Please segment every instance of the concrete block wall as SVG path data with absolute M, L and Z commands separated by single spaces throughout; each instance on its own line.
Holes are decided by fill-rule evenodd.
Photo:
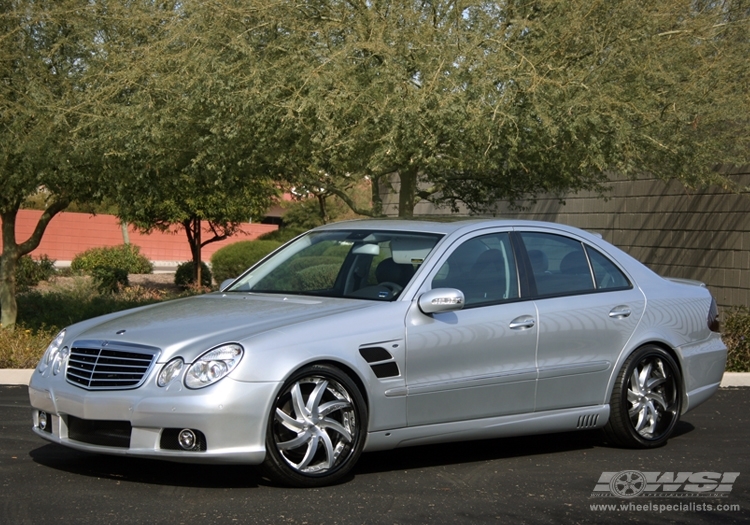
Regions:
M 518 211 L 500 203 L 496 211 L 497 217 L 541 220 L 564 223 L 600 233 L 607 240 L 635 257 L 661 275 L 699 280 L 705 282 L 721 306 L 750 306 L 750 194 L 739 195 L 714 187 L 692 192 L 679 183 L 644 177 L 637 180 L 617 178 L 612 180 L 607 200 L 592 193 L 584 192 L 565 196 L 563 205 L 556 197 L 542 197 L 526 210 Z M 415 215 L 449 215 L 451 210 L 437 209 L 427 203 L 419 203 L 415 209 Z M 750 167 L 735 169 L 731 177 L 740 186 L 750 187 Z M 397 214 L 397 194 L 383 192 L 388 215 Z M 390 183 L 398 190 L 397 178 Z

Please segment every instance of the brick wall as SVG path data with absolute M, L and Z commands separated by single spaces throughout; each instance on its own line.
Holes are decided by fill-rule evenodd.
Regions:
M 750 194 L 737 195 L 714 187 L 700 191 L 688 191 L 679 183 L 644 178 L 637 180 L 614 179 L 612 183 L 608 201 L 588 192 L 565 196 L 565 205 L 550 197 L 541 198 L 527 210 L 517 211 L 501 205 L 496 212 L 499 217 L 550 221 L 564 223 L 600 233 L 607 240 L 635 257 L 661 275 L 699 280 L 706 283 L 721 306 L 750 305 Z M 731 176 L 741 186 L 750 186 L 750 168 L 736 169 Z M 438 209 L 421 202 L 414 210 L 418 215 L 447 214 L 450 210 Z M 396 215 L 397 195 L 384 195 L 389 215 Z
M 123 236 L 120 224 L 116 217 L 109 215 L 91 215 L 83 213 L 62 212 L 52 219 L 46 230 L 39 247 L 32 252 L 32 256 L 38 257 L 43 254 L 56 261 L 71 261 L 75 255 L 93 247 L 112 246 L 123 244 Z M 131 244 L 137 245 L 145 256 L 154 261 L 167 261 L 180 262 L 192 259 L 184 230 L 169 232 L 154 232 L 148 235 L 142 234 L 130 226 L 128 233 Z M 207 261 L 214 252 L 222 247 L 240 240 L 252 240 L 265 233 L 277 229 L 277 225 L 255 224 L 242 224 L 241 232 L 228 239 L 206 245 L 202 251 L 202 258 Z M 21 210 L 17 216 L 16 231 L 17 242 L 25 241 L 31 234 L 42 211 L 33 210 Z M 0 249 L 3 242 L 0 238 Z

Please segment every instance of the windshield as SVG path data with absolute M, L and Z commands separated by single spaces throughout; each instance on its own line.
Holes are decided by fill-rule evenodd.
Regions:
M 312 232 L 292 242 L 230 286 L 225 292 L 249 292 L 312 295 L 356 298 L 387 301 L 394 300 L 406 286 L 442 235 L 434 234 L 363 230 L 337 230 L 331 231 Z

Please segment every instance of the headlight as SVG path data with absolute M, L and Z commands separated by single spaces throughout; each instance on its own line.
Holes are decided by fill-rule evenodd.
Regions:
M 158 376 L 157 383 L 159 387 L 165 387 L 177 377 L 179 376 L 183 368 L 184 363 L 182 359 L 178 357 L 167 363 L 162 369 Z
M 54 356 L 52 367 L 53 375 L 58 375 L 61 371 L 65 369 L 70 352 L 69 348 L 66 346 L 56 353 L 55 358 Z
M 66 331 L 62 330 L 50 344 L 45 351 L 37 367 L 38 372 L 42 372 L 46 370 L 57 356 L 63 341 Z
M 243 348 L 238 344 L 226 344 L 211 350 L 204 354 L 190 366 L 185 378 L 185 384 L 188 388 L 195 389 L 205 387 L 218 381 L 230 373 L 237 365 L 240 361 L 243 355 Z

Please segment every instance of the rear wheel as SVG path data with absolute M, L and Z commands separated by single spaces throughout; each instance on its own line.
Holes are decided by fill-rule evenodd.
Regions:
M 262 468 L 268 477 L 282 484 L 299 487 L 313 487 L 329 485 L 338 481 L 350 471 L 360 456 L 366 436 L 367 410 L 363 397 L 351 379 L 339 369 L 326 365 L 312 365 L 297 372 L 285 383 L 274 402 L 269 419 L 266 442 L 266 458 Z
M 679 370 L 673 358 L 664 350 L 654 345 L 647 345 L 635 351 L 626 361 L 617 377 L 610 401 L 610 417 L 605 429 L 608 439 L 616 445 L 634 448 L 651 448 L 663 445 L 671 435 L 680 416 L 682 400 L 681 381 Z

